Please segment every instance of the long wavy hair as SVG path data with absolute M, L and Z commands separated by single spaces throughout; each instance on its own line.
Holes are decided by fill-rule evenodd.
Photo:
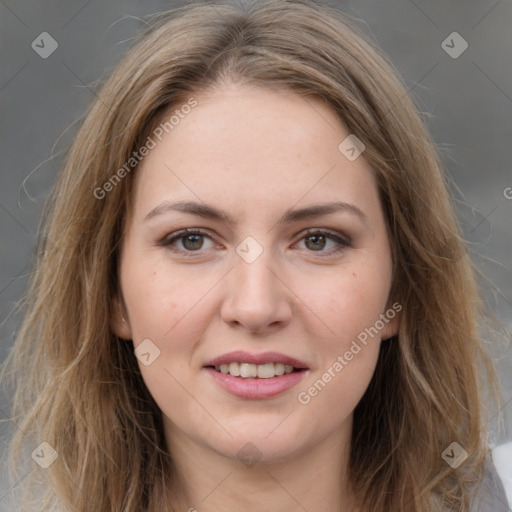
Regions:
M 29 475 L 20 483 L 25 492 L 18 510 L 60 510 L 82 512 L 145 512 L 163 510 L 163 487 L 175 473 L 165 442 L 161 412 L 143 382 L 131 345 L 118 340 L 112 330 L 113 301 L 118 291 L 118 253 L 130 204 L 135 166 L 99 197 L 98 192 L 141 146 L 171 107 L 182 105 L 210 86 L 230 82 L 276 88 L 321 99 L 366 146 L 364 157 L 373 170 L 386 220 L 394 264 L 391 296 L 404 307 L 398 335 L 382 345 L 374 377 L 355 411 L 348 477 L 362 510 L 376 512 L 437 512 L 441 508 L 468 511 L 471 494 L 482 476 L 488 448 L 485 432 L 482 381 L 497 391 L 493 364 L 477 331 L 483 308 L 438 152 L 406 88 L 389 62 L 344 14 L 322 3 L 303 0 L 273 0 L 235 3 L 217 1 L 191 4 L 149 17 L 147 27 L 99 91 L 69 151 L 43 215 L 34 272 L 21 305 L 25 315 L 14 347 L 4 366 L 16 389 L 12 417 L 18 427 L 10 447 L 11 480 L 18 481 L 28 460 Z M 29 456 L 44 440 L 59 454 L 57 460 L 44 471 Z M 458 469 L 451 468 L 442 458 L 441 453 L 455 440 L 469 455 Z

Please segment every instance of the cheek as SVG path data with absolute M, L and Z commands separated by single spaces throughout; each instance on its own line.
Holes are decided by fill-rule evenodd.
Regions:
M 312 408 L 320 415 L 328 415 L 333 423 L 340 421 L 354 409 L 364 393 L 373 375 L 378 357 L 381 337 L 379 318 L 385 311 L 390 282 L 386 263 L 367 258 L 366 262 L 360 259 L 360 265 L 348 265 L 344 268 L 338 268 L 329 278 L 323 281 L 323 286 L 317 286 L 314 293 L 310 292 L 308 305 L 312 311 L 317 312 L 323 326 L 323 336 L 316 336 L 314 348 L 319 360 L 319 367 L 315 373 L 301 389 L 302 394 L 298 397 L 300 403 Z
M 177 421 L 181 418 L 200 417 L 201 413 L 200 406 L 191 398 L 188 392 L 191 373 L 191 359 L 204 330 L 204 326 L 209 320 L 209 311 L 207 307 L 208 292 L 213 288 L 217 279 L 212 276 L 199 279 L 194 277 L 192 270 L 174 269 L 169 265 L 146 254 L 139 258 L 134 251 L 130 258 L 126 258 L 121 269 L 123 294 L 129 317 L 134 348 L 149 338 L 154 345 L 150 345 L 151 361 L 147 366 L 141 358 L 137 361 L 144 383 L 161 410 L 168 417 L 176 417 L 176 411 L 180 411 Z
M 304 422 L 313 423 L 315 435 L 322 437 L 338 428 L 351 418 L 354 410 L 363 396 L 373 376 L 378 356 L 379 343 L 376 341 L 372 346 L 364 348 L 349 361 L 343 355 L 341 360 L 334 359 L 328 366 L 324 368 L 324 372 L 316 376 L 307 387 L 300 388 L 297 398 Z
M 208 312 L 205 308 L 206 300 L 209 293 L 214 287 L 218 279 L 215 275 L 203 275 L 198 279 L 198 273 L 193 270 L 192 265 L 188 269 L 180 268 L 174 268 L 159 259 L 152 260 L 151 256 L 144 258 L 133 258 L 125 261 L 121 274 L 123 286 L 123 294 L 128 311 L 133 340 L 137 342 L 146 338 L 154 339 L 156 343 L 165 344 L 167 340 L 176 338 L 175 334 L 183 329 L 183 325 L 187 325 L 189 337 L 194 337 L 195 332 L 199 325 L 201 316 L 208 317 Z M 195 321 L 190 323 L 192 316 Z
M 343 288 L 345 293 L 338 293 L 337 299 L 332 301 L 330 307 L 325 313 L 324 320 L 336 334 L 328 337 L 316 338 L 314 348 L 319 357 L 320 365 L 307 381 L 298 389 L 297 400 L 305 421 L 311 421 L 311 417 L 318 418 L 314 422 L 317 435 L 326 435 L 344 423 L 351 415 L 367 389 L 375 370 L 380 347 L 380 335 L 371 329 L 383 311 L 381 307 L 384 303 L 385 297 L 379 302 L 372 293 L 370 288 L 361 286 L 362 282 L 354 279 L 351 286 Z
M 349 346 L 351 341 L 368 328 L 372 327 L 385 311 L 390 285 L 390 275 L 386 261 L 380 262 L 371 257 L 354 259 L 346 265 L 335 269 L 320 279 L 316 279 L 313 286 L 310 278 L 305 277 L 301 282 L 300 291 L 301 296 L 307 298 L 304 301 L 311 311 L 309 314 L 310 318 L 316 317 L 321 329 L 321 339 L 326 345 L 328 351 L 330 346 L 332 352 L 341 350 Z

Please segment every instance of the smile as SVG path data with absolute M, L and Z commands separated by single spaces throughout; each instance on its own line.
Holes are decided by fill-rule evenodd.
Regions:
M 233 362 L 228 364 L 223 364 L 214 367 L 216 371 L 236 377 L 245 378 L 255 378 L 266 379 L 291 373 L 300 370 L 290 365 L 286 365 L 282 363 L 271 363 L 257 364 Z
M 309 369 L 307 364 L 297 359 L 278 353 L 268 352 L 261 354 L 251 354 L 239 351 L 223 355 L 206 363 L 204 368 L 218 385 L 230 394 L 246 399 L 260 399 L 269 398 L 280 394 L 296 385 L 305 377 Z

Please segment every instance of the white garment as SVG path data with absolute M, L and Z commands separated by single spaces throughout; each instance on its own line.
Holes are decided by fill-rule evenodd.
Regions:
M 478 497 L 472 507 L 472 511 L 477 512 L 511 512 L 510 506 L 512 495 L 512 443 L 507 443 L 493 449 L 489 458 L 488 465 L 488 469 L 484 476 Z

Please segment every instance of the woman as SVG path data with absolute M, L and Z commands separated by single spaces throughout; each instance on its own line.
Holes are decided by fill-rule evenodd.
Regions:
M 36 271 L 28 293 L 27 314 L 10 360 L 17 365 L 18 387 L 14 410 L 20 429 L 11 446 L 13 468 L 27 445 L 35 462 L 26 490 L 38 489 L 33 506 L 36 510 L 97 511 L 215 510 L 404 511 L 472 510 L 483 497 L 480 482 L 494 476 L 489 465 L 479 369 L 493 386 L 495 374 L 476 331 L 480 310 L 471 264 L 466 254 L 435 149 L 405 89 L 383 57 L 333 9 L 300 0 L 259 2 L 246 5 L 207 2 L 161 14 L 118 66 L 88 114 L 68 156 L 47 211 Z M 491 496 L 496 511 L 504 498 L 498 481 Z

